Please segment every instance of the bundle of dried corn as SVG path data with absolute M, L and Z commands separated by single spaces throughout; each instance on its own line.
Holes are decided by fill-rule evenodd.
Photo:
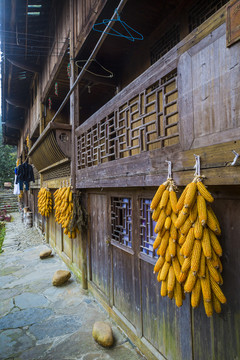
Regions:
M 226 299 L 219 285 L 222 285 L 223 281 L 221 276 L 222 268 L 220 257 L 222 254 L 222 249 L 216 235 L 221 235 L 219 223 L 210 205 L 214 200 L 212 196 L 203 184 L 201 176 L 197 175 L 192 182 L 187 185 L 177 203 L 176 207 L 179 214 L 175 224 L 176 228 L 180 231 L 179 245 L 181 246 L 180 253 L 184 258 L 179 277 L 179 281 L 183 284 L 185 292 L 191 293 L 191 303 L 192 307 L 197 307 L 200 303 L 202 294 L 206 315 L 211 317 L 214 309 L 218 314 L 221 310 L 221 303 L 224 304 Z
M 64 230 L 64 234 L 68 235 L 68 237 L 73 239 L 76 237 L 76 233 L 77 229 L 75 227 L 71 232 L 69 225 L 73 215 L 73 196 L 72 192 L 71 187 L 62 187 L 54 192 L 55 206 L 54 205 L 55 213 L 55 219 L 57 223 L 61 225 Z
M 174 297 L 177 306 L 180 307 L 183 301 L 183 295 L 182 287 L 179 280 L 180 273 L 180 269 L 183 263 L 184 259 L 180 252 L 180 247 L 178 243 L 178 232 L 175 223 L 177 219 L 177 204 L 176 187 L 172 179 L 170 177 L 166 182 L 160 185 L 151 203 L 151 209 L 153 210 L 152 219 L 157 222 L 154 230 L 157 236 L 154 242 L 153 247 L 159 256 L 154 268 L 154 273 L 158 273 L 157 279 L 161 284 L 161 296 L 167 296 L 171 299 Z
M 38 197 L 38 212 L 43 216 L 48 217 L 49 215 L 52 211 L 52 195 L 50 191 L 46 188 L 42 188 L 39 190 Z

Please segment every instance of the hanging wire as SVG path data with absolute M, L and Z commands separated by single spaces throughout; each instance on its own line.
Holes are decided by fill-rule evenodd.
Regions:
M 86 72 L 90 72 L 89 73 L 99 77 L 108 78 L 112 78 L 114 75 L 111 71 L 107 69 L 102 65 L 95 59 L 91 59 L 90 61 L 92 62 L 93 61 L 97 63 L 103 70 L 110 74 L 111 75 L 104 75 L 98 74 L 93 72 L 88 69 L 87 68 Z M 79 60 L 74 63 L 81 69 L 83 68 L 83 66 L 79 66 L 78 63 L 81 62 L 85 62 L 88 60 Z

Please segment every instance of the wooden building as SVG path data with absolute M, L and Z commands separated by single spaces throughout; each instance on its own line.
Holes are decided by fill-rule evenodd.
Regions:
M 233 162 L 235 156 L 232 151 L 240 153 L 240 48 L 239 15 L 240 1 L 208 0 L 173 0 L 169 1 L 125 0 L 10 0 L 2 0 L 1 37 L 2 59 L 2 108 L 4 143 L 18 145 L 18 156 L 24 161 L 27 157 L 33 166 L 36 180 L 24 195 L 23 204 L 33 211 L 35 225 L 41 228 L 50 244 L 80 278 L 84 287 L 90 289 L 148 359 L 238 360 L 240 352 L 240 247 L 238 243 L 240 236 L 240 172 L 239 161 Z M 178 308 L 169 299 L 160 297 L 160 287 L 152 270 L 157 258 L 152 246 L 154 235 L 150 209 L 150 202 L 157 188 L 167 177 L 166 160 L 172 160 L 174 180 L 181 190 L 193 177 L 195 160 L 194 154 L 201 155 L 201 169 L 206 178 L 205 183 L 216 198 L 213 206 L 222 226 L 221 243 L 223 247 L 223 290 L 228 300 L 220 315 L 215 314 L 210 319 L 205 316 L 203 305 L 193 311 L 187 296 L 182 307 Z M 79 234 L 76 239 L 69 239 L 55 221 L 53 212 L 47 220 L 37 213 L 37 195 L 40 188 L 46 186 L 53 192 L 65 184 L 71 184 L 74 192 L 80 191 L 89 216 L 88 232 Z M 100 31 L 108 25 L 107 33 L 93 30 L 94 23 Z M 119 19 L 129 26 L 127 34 Z M 31 141 L 28 149 L 26 142 L 27 135 Z M 114 16 L 115 21 L 103 21 Z

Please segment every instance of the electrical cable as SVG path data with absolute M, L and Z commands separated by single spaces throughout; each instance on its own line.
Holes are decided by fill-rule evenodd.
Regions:
M 112 78 L 114 75 L 112 71 L 111 73 L 111 71 L 107 69 L 102 65 L 95 59 L 91 59 L 90 62 L 94 61 L 105 71 L 111 75 L 103 75 L 95 73 L 87 69 L 86 68 L 86 72 L 88 72 L 93 75 L 104 78 Z M 79 66 L 78 63 L 81 62 L 85 62 L 88 60 L 78 60 L 74 62 L 76 63 L 75 64 L 81 69 L 83 68 L 83 66 Z

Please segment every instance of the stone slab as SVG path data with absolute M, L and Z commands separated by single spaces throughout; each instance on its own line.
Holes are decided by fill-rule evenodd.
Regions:
M 40 322 L 45 319 L 46 319 L 53 314 L 53 310 L 51 309 L 46 309 L 30 308 L 24 310 L 9 314 L 0 319 L 0 330 L 5 329 L 15 328 L 22 327 L 27 325 L 31 325 L 35 323 Z

